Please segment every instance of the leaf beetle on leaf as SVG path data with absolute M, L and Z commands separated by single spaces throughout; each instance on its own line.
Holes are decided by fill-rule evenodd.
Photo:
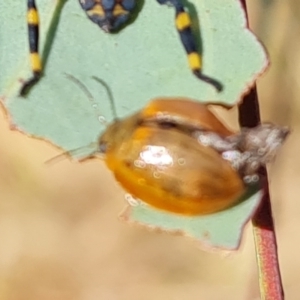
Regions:
M 108 125 L 98 139 L 97 148 L 93 155 L 101 154 L 106 164 L 122 187 L 135 198 L 156 208 L 165 211 L 182 215 L 200 215 L 214 213 L 233 206 L 246 190 L 248 185 L 259 180 L 258 170 L 263 165 L 273 160 L 277 152 L 289 133 L 289 129 L 268 123 L 259 125 L 254 128 L 242 128 L 240 132 L 233 132 L 224 125 L 209 108 L 209 105 L 186 98 L 157 98 L 149 102 L 142 110 L 122 119 L 117 119 Z M 85 87 L 74 78 L 68 76 L 88 93 Z
M 104 159 L 107 165 L 123 188 L 133 196 L 152 206 L 165 211 L 186 215 L 197 215 L 213 213 L 227 208 L 233 205 L 245 191 L 247 185 L 259 179 L 257 172 L 260 166 L 273 159 L 274 155 L 288 133 L 288 129 L 270 124 L 258 126 L 254 129 L 246 129 L 238 133 L 233 133 L 225 127 L 209 109 L 207 105 L 185 98 L 161 98 L 153 100 L 139 112 L 122 120 L 118 120 L 109 125 L 99 139 L 99 152 L 104 154 Z M 259 142 L 252 139 L 251 135 L 261 137 Z M 263 138 L 270 135 L 274 136 L 269 141 Z M 258 154 L 264 149 L 265 153 Z

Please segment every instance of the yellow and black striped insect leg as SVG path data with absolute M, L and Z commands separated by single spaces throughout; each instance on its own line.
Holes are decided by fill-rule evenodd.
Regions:
M 218 92 L 223 90 L 222 84 L 218 81 L 203 74 L 202 71 L 202 56 L 198 53 L 195 39 L 192 31 L 191 24 L 191 20 L 190 16 L 184 7 L 180 0 L 157 0 L 158 3 L 163 4 L 169 4 L 174 6 L 176 14 L 175 21 L 176 27 L 180 37 L 182 43 L 188 56 L 189 65 L 195 76 L 204 81 L 210 84 L 215 87 Z
M 27 0 L 27 13 L 28 35 L 30 55 L 30 61 L 32 72 L 32 77 L 23 83 L 23 85 L 20 91 L 20 95 L 22 96 L 26 95 L 29 89 L 40 79 L 42 70 L 41 59 L 38 51 L 39 35 L 39 16 L 37 8 L 34 0 Z

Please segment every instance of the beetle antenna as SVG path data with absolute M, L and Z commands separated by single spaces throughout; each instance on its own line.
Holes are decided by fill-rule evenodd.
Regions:
M 53 157 L 52 157 L 44 162 L 47 165 L 51 165 L 61 161 L 67 158 L 68 155 L 71 154 L 73 150 L 69 151 L 66 151 L 57 155 Z
M 111 108 L 111 110 L 113 114 L 114 120 L 118 119 L 117 111 L 113 95 L 111 90 L 107 83 L 103 80 L 95 76 L 92 76 L 93 79 L 98 82 L 105 88 L 110 102 Z
M 98 106 L 93 96 L 86 86 L 78 79 L 72 75 L 67 73 L 65 73 L 66 77 L 78 86 L 84 93 L 86 95 L 92 106 L 95 110 L 99 121 L 106 126 L 107 126 L 108 123 L 103 116 L 99 111 L 97 111 Z
M 95 150 L 94 150 L 98 145 L 98 143 L 97 142 L 93 142 L 88 145 L 89 146 L 84 146 L 80 147 L 67 151 L 61 153 L 45 161 L 45 164 L 51 165 L 60 161 L 63 160 L 69 156 L 71 157 L 78 156 L 78 160 L 82 159 L 80 157 L 84 158 L 92 156 L 93 153 L 95 153 Z M 89 153 L 89 155 L 85 155 L 87 154 L 88 151 Z
M 91 156 L 94 152 L 95 154 L 95 149 L 98 145 L 98 143 L 97 142 L 93 142 L 88 145 L 77 148 L 67 151 L 66 151 L 51 158 L 46 161 L 45 164 L 51 165 L 50 164 L 56 163 L 68 157 L 78 156 L 79 161 L 81 157 L 86 158 L 84 157 Z M 85 94 L 92 105 L 92 107 L 96 110 L 98 106 L 93 96 L 86 86 L 77 78 L 70 74 L 66 73 L 65 72 L 65 76 L 71 81 L 77 85 L 83 92 Z M 97 113 L 98 120 L 106 126 L 107 126 L 107 122 L 103 116 L 97 111 L 96 111 Z

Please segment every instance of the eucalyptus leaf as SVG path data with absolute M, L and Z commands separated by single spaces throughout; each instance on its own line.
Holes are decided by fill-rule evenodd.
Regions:
M 87 19 L 77 0 L 59 1 L 37 0 L 40 13 L 41 27 L 41 40 L 40 44 L 44 66 L 44 76 L 25 99 L 18 96 L 22 80 L 29 78 L 31 74 L 28 56 L 26 13 L 26 1 L 3 1 L 0 6 L 1 31 L 0 58 L 1 71 L 0 84 L 0 94 L 13 126 L 26 134 L 51 141 L 54 144 L 66 150 L 91 145 L 105 128 L 97 118 L 101 114 L 109 121 L 113 121 L 113 116 L 107 90 L 90 77 L 95 76 L 105 81 L 113 95 L 117 110 L 118 117 L 122 118 L 140 109 L 152 98 L 163 96 L 179 96 L 232 105 L 236 103 L 266 68 L 268 61 L 265 51 L 254 35 L 246 27 L 246 17 L 239 1 L 203 0 L 185 1 L 193 16 L 193 25 L 200 51 L 203 55 L 203 73 L 218 80 L 224 85 L 224 91 L 219 93 L 211 86 L 197 79 L 189 69 L 186 54 L 180 42 L 174 23 L 174 9 L 165 5 L 160 5 L 154 0 L 144 1 L 140 11 L 133 22 L 116 34 L 107 34 Z M 212 245 L 235 249 L 243 225 L 249 218 L 258 204 L 260 197 L 259 193 L 250 197 L 239 205 L 220 214 L 213 215 L 209 222 L 206 216 L 191 220 L 192 226 L 199 229 L 193 229 L 194 234 L 176 218 L 150 210 L 145 214 L 144 208 L 135 209 L 131 215 L 134 221 L 149 224 L 153 221 L 153 226 L 159 226 L 168 230 L 177 229 L 204 241 L 201 222 L 208 224 Z M 71 74 L 84 83 L 95 98 L 96 109 L 94 109 L 83 92 L 66 77 L 65 73 Z M 93 151 L 87 146 L 87 154 Z

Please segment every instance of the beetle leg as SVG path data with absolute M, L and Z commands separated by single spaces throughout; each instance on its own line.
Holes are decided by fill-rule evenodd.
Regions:
M 182 43 L 187 54 L 190 68 L 196 77 L 203 81 L 208 83 L 215 87 L 218 92 L 223 90 L 222 84 L 218 81 L 203 74 L 202 71 L 202 56 L 198 53 L 195 38 L 192 31 L 191 24 L 191 19 L 189 14 L 184 7 L 181 0 L 156 0 L 160 4 L 168 4 L 174 7 L 176 12 L 175 21 L 176 28 L 179 34 Z
M 20 95 L 22 96 L 26 95 L 29 90 L 33 85 L 37 83 L 41 76 L 42 67 L 41 60 L 38 49 L 39 37 L 39 16 L 37 8 L 34 0 L 27 0 L 27 18 L 28 32 L 28 36 L 30 55 L 30 61 L 32 72 L 32 77 L 25 81 L 20 91 Z

